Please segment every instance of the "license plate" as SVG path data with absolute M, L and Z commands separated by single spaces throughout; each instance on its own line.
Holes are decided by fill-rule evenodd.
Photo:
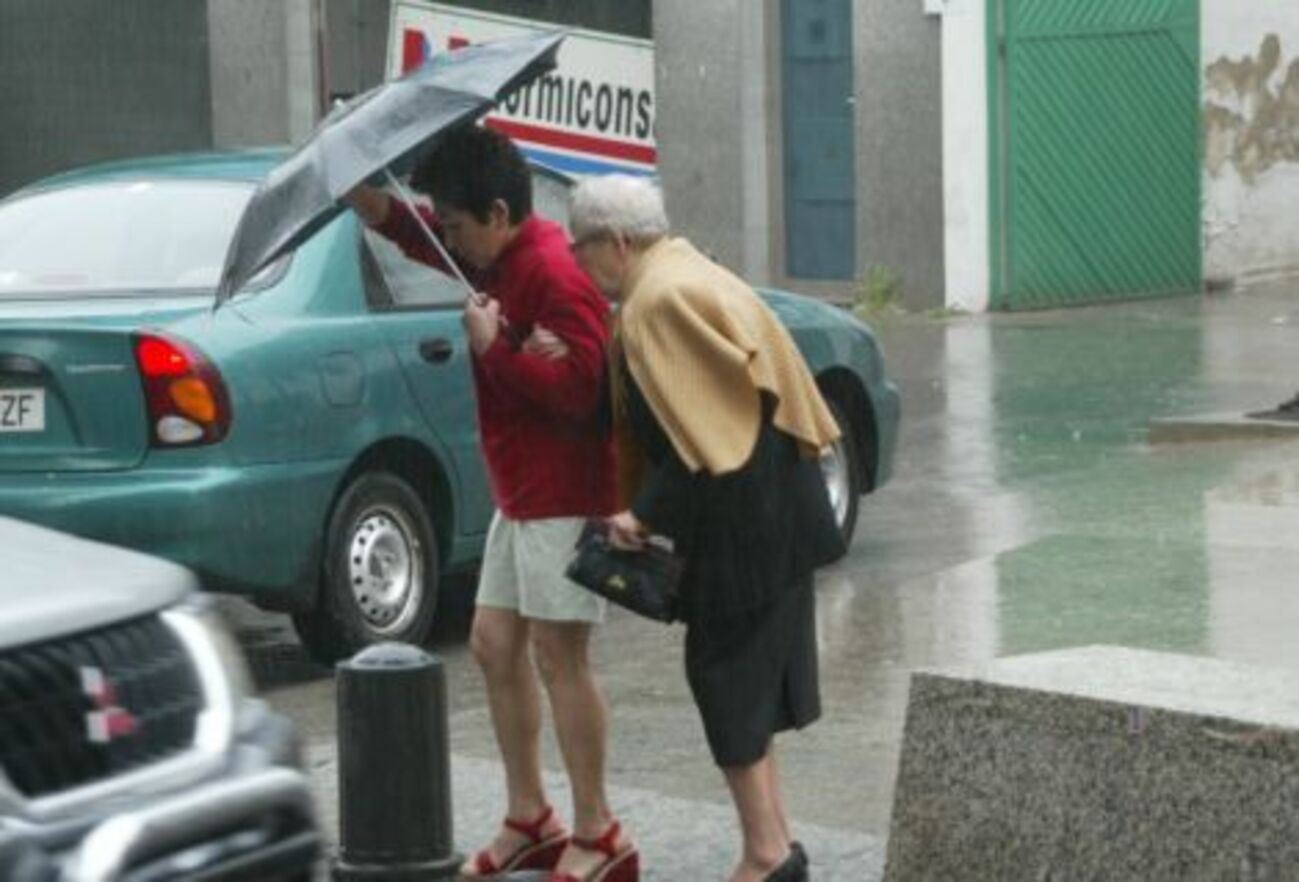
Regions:
M 13 432 L 40 432 L 45 430 L 45 389 L 0 389 L 0 433 Z

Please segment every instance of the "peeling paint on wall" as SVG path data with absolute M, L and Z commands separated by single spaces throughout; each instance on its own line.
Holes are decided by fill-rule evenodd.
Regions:
M 1206 68 L 1206 97 L 1204 111 L 1206 168 L 1211 176 L 1219 178 L 1230 165 L 1247 184 L 1253 183 L 1260 174 L 1281 163 L 1299 163 L 1299 58 L 1294 59 L 1283 72 L 1282 42 L 1277 34 L 1267 34 L 1256 56 L 1244 56 L 1238 61 L 1222 56 Z

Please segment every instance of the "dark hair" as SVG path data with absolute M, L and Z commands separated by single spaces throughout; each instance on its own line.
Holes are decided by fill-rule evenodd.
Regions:
M 432 150 L 420 158 L 413 172 L 411 183 L 415 189 L 431 196 L 436 206 L 445 206 L 470 213 L 480 222 L 487 222 L 492 204 L 499 199 L 508 206 L 510 224 L 518 225 L 532 213 L 532 194 L 530 170 L 520 151 L 507 136 L 493 130 L 471 124 L 453 130 Z

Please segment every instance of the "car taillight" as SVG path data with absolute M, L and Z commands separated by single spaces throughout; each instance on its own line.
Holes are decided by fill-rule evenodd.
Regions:
M 151 444 L 161 447 L 192 446 L 219 442 L 227 435 L 231 421 L 231 410 L 225 385 L 217 369 L 196 348 L 175 338 L 150 333 L 136 335 L 135 353 L 144 388 L 150 424 Z

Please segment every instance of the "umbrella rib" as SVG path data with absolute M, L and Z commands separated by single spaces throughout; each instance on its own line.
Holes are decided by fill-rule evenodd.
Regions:
M 388 181 L 396 190 L 425 234 L 458 279 L 464 286 L 472 297 L 477 295 L 476 289 L 469 282 L 457 263 L 452 257 L 437 235 L 425 221 L 415 204 L 413 196 L 409 191 L 392 172 L 390 168 L 385 167 L 384 172 Z

